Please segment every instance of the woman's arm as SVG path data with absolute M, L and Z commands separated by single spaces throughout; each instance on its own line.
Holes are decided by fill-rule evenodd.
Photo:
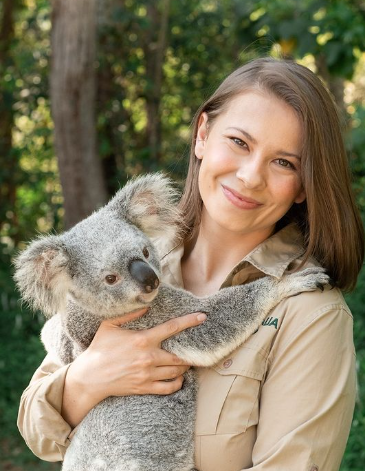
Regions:
M 338 471 L 350 429 L 356 393 L 356 378 L 354 348 L 352 336 L 352 317 L 338 290 L 325 289 L 323 293 L 319 292 L 305 293 L 285 300 L 270 313 L 270 319 L 275 319 L 275 324 L 264 323 L 252 337 L 231 356 L 212 369 L 200 369 L 200 388 L 198 396 L 197 431 L 197 468 L 203 471 L 317 471 Z
M 253 470 L 309 471 L 326 470 L 337 471 L 339 468 L 349 434 L 356 395 L 356 377 L 352 318 L 344 303 L 337 303 L 320 310 L 313 309 L 311 315 L 305 315 L 305 322 L 300 322 L 306 309 L 311 309 L 310 300 L 306 303 L 305 295 L 300 295 L 301 303 L 297 305 L 297 312 L 287 313 L 269 356 L 269 365 L 266 378 L 262 388 L 260 402 L 260 417 L 257 432 L 257 438 L 253 450 Z
M 167 322 L 149 330 L 137 332 L 118 328 L 124 323 L 142 314 L 135 313 L 112 321 L 103 322 L 89 348 L 70 365 L 62 366 L 48 355 L 33 377 L 30 384 L 23 394 L 21 400 L 18 419 L 18 427 L 29 448 L 40 458 L 50 461 L 61 461 L 69 443 L 69 436 L 73 428 L 78 424 L 91 408 L 103 399 L 111 395 L 152 394 L 169 394 L 181 388 L 183 373 L 190 367 L 174 355 L 160 349 L 161 342 L 184 329 L 198 325 L 206 319 L 204 314 L 192 314 Z M 166 378 L 174 381 L 165 382 Z
M 22 394 L 18 415 L 18 427 L 20 432 L 28 446 L 36 456 L 49 461 L 58 461 L 62 460 L 69 442 L 68 437 L 71 432 L 71 426 L 61 417 L 62 397 L 63 387 L 65 378 L 69 365 L 63 366 L 59 363 L 51 356 L 48 354 L 33 376 L 28 386 Z

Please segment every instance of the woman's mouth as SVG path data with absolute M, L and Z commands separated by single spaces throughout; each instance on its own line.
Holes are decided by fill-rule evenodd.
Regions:
M 251 198 L 247 197 L 244 196 L 232 189 L 224 185 L 221 185 L 222 187 L 223 192 L 226 198 L 235 206 L 241 209 L 255 209 L 263 205 L 263 204 Z

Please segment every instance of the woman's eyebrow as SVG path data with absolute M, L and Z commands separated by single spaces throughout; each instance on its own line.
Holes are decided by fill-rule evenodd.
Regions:
M 251 141 L 252 143 L 257 144 L 257 140 L 250 135 L 249 133 L 241 128 L 232 126 L 231 126 L 227 128 L 227 130 L 232 129 L 237 131 L 244 135 L 247 139 Z M 279 150 L 276 154 L 281 156 L 288 157 L 292 157 L 296 158 L 300 160 L 301 158 L 300 156 L 294 153 L 288 152 L 281 150 Z
M 296 154 L 284 151 L 279 151 L 275 154 L 282 156 L 291 157 L 297 158 L 299 161 L 301 158 L 302 157 Z
M 255 144 L 257 144 L 256 138 L 255 140 L 248 132 L 247 132 L 242 129 L 242 128 L 230 126 L 230 127 L 226 128 L 228 129 L 226 130 L 231 129 L 238 131 L 244 135 L 245 135 L 247 139 L 248 139 Z

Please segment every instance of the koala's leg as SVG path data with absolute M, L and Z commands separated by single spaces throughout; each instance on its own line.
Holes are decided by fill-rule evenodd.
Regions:
M 70 363 L 89 346 L 99 326 L 101 321 L 81 307 L 72 301 L 68 301 L 65 312 L 55 315 L 45 323 L 41 333 L 41 339 L 48 353 L 55 355 L 64 365 Z
M 258 328 L 262 321 L 275 306 L 284 298 L 307 291 L 312 291 L 329 282 L 329 277 L 324 273 L 323 269 L 314 267 L 284 277 L 280 280 L 270 277 L 265 277 L 248 284 L 219 290 L 215 295 L 203 298 L 198 298 L 184 291 L 162 286 L 161 291 L 156 300 L 157 312 L 167 311 L 175 314 L 174 318 L 190 312 L 204 311 L 208 314 L 207 320 L 199 326 L 185 330 L 163 342 L 163 348 L 174 353 L 181 358 L 191 364 L 198 366 L 212 366 L 230 353 L 241 344 Z
M 47 352 L 53 355 L 60 360 L 62 364 L 67 364 L 73 361 L 77 354 L 75 350 L 75 345 L 65 331 L 62 325 L 61 314 L 56 314 L 46 322 L 41 331 L 41 339 Z

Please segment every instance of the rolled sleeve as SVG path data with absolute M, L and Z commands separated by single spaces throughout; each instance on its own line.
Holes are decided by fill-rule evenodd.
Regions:
M 339 469 L 350 430 L 356 395 L 356 375 L 352 317 L 343 304 L 334 304 L 305 315 L 305 321 L 298 326 L 297 317 L 306 309 L 305 295 L 301 295 L 302 304 L 297 303 L 293 315 L 286 315 L 270 355 L 266 378 L 262 387 L 260 403 L 260 417 L 257 430 L 257 438 L 252 452 L 253 470 L 308 471 L 314 470 L 335 471 Z
M 51 461 L 61 461 L 69 444 L 69 436 L 71 432 L 71 426 L 61 417 L 62 400 L 65 378 L 69 365 L 63 366 L 59 364 L 49 355 L 48 355 L 33 376 L 29 385 L 23 393 L 20 402 L 18 418 L 18 427 L 20 432 L 28 446 L 36 456 L 44 460 Z

